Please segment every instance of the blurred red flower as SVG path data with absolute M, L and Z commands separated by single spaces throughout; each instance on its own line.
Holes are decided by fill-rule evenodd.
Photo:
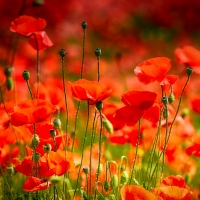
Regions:
M 162 200 L 162 198 L 158 197 L 157 197 L 141 186 L 133 185 L 126 185 L 128 186 L 123 186 L 120 191 L 122 200 L 139 200 L 137 199 L 144 200 Z
M 27 36 L 29 36 L 34 33 L 40 31 L 46 26 L 46 22 L 45 20 L 40 18 L 36 19 L 30 16 L 29 16 L 24 15 L 17 18 L 11 22 L 10 31 L 15 32 L 22 35 Z
M 10 114 L 12 126 L 21 126 L 27 124 L 33 124 L 44 121 L 45 120 L 53 113 L 57 110 L 56 109 L 55 106 L 54 106 L 47 101 L 39 99 L 36 99 L 32 100 L 27 100 L 16 105 L 13 109 Z
M 187 66 L 194 68 L 194 71 L 198 73 L 200 73 L 200 68 L 199 70 L 200 64 L 200 51 L 195 48 L 191 46 L 185 46 L 182 48 L 177 48 L 175 51 L 175 56 L 178 62 L 186 65 Z
M 34 192 L 38 191 L 45 190 L 52 186 L 52 183 L 48 181 L 44 180 L 31 176 L 26 180 L 26 181 L 23 186 L 23 191 L 28 192 Z
M 136 75 L 140 82 L 145 83 L 143 84 L 148 84 L 155 81 L 159 81 L 159 82 L 163 79 L 165 75 L 170 69 L 171 68 L 170 59 L 169 59 L 165 57 L 155 57 L 157 58 L 152 58 L 148 60 L 144 61 L 137 66 L 134 71 Z
M 101 101 L 107 98 L 111 95 L 112 91 L 112 89 L 111 89 L 102 83 L 95 81 L 89 81 L 85 79 L 81 79 L 75 82 L 74 83 L 70 82 L 72 94 L 75 99 L 81 101 L 85 101 L 83 100 L 89 101 L 89 104 L 92 105 L 99 101 Z
M 49 37 L 48 36 L 45 31 L 39 31 L 41 32 L 36 32 L 32 35 L 30 36 L 29 43 L 35 50 L 43 50 L 52 46 L 53 46 L 53 44 Z

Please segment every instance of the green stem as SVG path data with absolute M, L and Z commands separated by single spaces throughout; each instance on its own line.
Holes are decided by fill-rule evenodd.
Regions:
M 82 170 L 83 159 L 85 144 L 85 143 L 87 136 L 89 121 L 89 100 L 87 103 L 87 120 L 86 125 L 85 132 L 82 144 L 81 158 L 81 162 L 79 167 L 78 176 L 76 183 L 76 185 L 73 197 L 72 199 L 76 198 L 75 197 L 78 186 L 80 176 L 81 168 Z
M 139 144 L 141 136 L 140 131 L 140 118 L 138 121 L 138 138 L 136 144 L 136 150 L 134 158 L 133 163 L 131 170 L 131 176 L 130 174 L 129 184 L 131 184 L 133 176 L 133 174 L 136 162 L 138 151 Z
M 100 80 L 100 57 L 101 56 L 97 57 L 97 61 L 98 71 L 97 77 L 98 83 Z
M 33 96 L 31 88 L 28 80 L 26 81 L 28 88 L 29 92 L 32 100 L 33 100 Z
M 81 69 L 81 73 L 80 77 L 82 80 L 83 76 L 84 65 L 85 55 L 85 48 L 86 34 L 86 29 L 83 29 L 84 34 L 83 35 L 82 48 L 82 63 L 81 67 L 82 65 Z
M 101 110 L 99 110 L 100 118 L 100 124 L 99 139 L 99 146 L 98 161 L 98 165 L 96 175 L 96 182 L 95 180 L 96 184 L 99 180 L 100 168 L 101 161 L 102 149 L 102 129 L 103 127 L 102 114 Z M 95 191 L 95 200 L 96 198 L 96 189 Z
M 91 136 L 90 147 L 90 162 L 89 166 L 90 172 L 90 177 L 89 175 L 90 179 L 90 183 L 89 190 L 90 194 L 92 194 L 92 154 L 94 139 L 95 127 L 95 123 L 97 114 L 97 110 L 95 108 L 95 110 L 92 126 Z

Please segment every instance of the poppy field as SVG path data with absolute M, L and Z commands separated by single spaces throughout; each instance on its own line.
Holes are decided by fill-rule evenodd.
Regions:
M 199 38 L 200 28 L 196 26 L 200 21 L 199 11 L 200 3 L 196 1 L 192 4 L 186 0 L 175 2 L 171 0 L 160 2 L 154 0 L 150 3 L 146 1 L 119 1 L 113 0 L 88 2 L 71 0 L 67 1 L 23 0 L 19 1 L 13 0 L 9 3 L 5 0 L 1 0 L 0 5 L 0 16 L 1 20 L 0 35 L 0 195 L 1 200 L 145 200 L 200 200 L 200 42 Z

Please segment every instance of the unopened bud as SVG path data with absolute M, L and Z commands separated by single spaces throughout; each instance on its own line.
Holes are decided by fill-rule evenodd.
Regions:
M 87 175 L 89 171 L 89 167 L 87 166 L 83 166 L 83 172 Z
M 36 134 L 35 134 L 32 140 L 31 145 L 32 148 L 36 148 L 38 145 L 40 140 L 38 135 Z
M 111 187 L 109 182 L 107 181 L 105 181 L 103 185 L 105 191 L 108 192 L 110 188 Z
M 28 81 L 30 77 L 30 73 L 28 71 L 24 71 L 22 74 L 22 75 L 24 79 L 24 80 Z
M 60 129 L 61 127 L 61 122 L 59 118 L 55 118 L 53 122 L 54 128 L 56 129 Z
M 13 69 L 14 68 L 7 68 L 9 67 L 5 68 L 4 73 L 6 77 L 10 77 L 12 75 Z
M 116 188 L 118 185 L 118 176 L 116 174 L 112 176 L 111 181 L 111 186 L 112 188 Z
M 66 51 L 63 49 L 62 48 L 59 52 L 60 55 L 63 59 L 66 55 Z
M 189 77 L 193 72 L 193 68 L 189 67 L 187 67 L 186 72 Z
M 170 103 L 174 102 L 175 98 L 173 93 L 170 93 L 169 97 L 168 98 L 169 103 L 172 104 Z
M 188 108 L 184 108 L 181 113 L 181 117 L 184 118 L 188 115 L 190 111 L 189 110 Z
M 52 148 L 51 144 L 47 144 L 43 145 L 43 148 L 44 152 L 48 154 L 52 149 Z
M 128 172 L 127 171 L 123 171 L 121 177 L 121 181 L 120 181 L 122 185 L 125 185 L 127 183 L 128 179 Z
M 100 57 L 101 53 L 101 49 L 100 48 L 96 48 L 94 51 L 95 55 L 98 57 Z
M 52 129 L 50 131 L 50 136 L 53 138 L 55 138 L 56 134 L 56 130 Z
M 96 101 L 96 107 L 98 111 L 99 109 L 99 111 L 103 109 L 103 102 L 102 101 L 98 101 L 97 103 Z
M 87 22 L 83 22 L 81 23 L 82 29 L 86 29 L 87 27 Z
M 13 79 L 10 77 L 8 77 L 5 84 L 6 84 L 6 87 L 8 91 L 12 90 L 13 88 L 14 82 L 13 84 Z
M 102 122 L 103 122 L 103 125 L 108 132 L 112 134 L 114 130 L 113 129 L 113 125 L 112 124 L 108 119 L 104 118 Z
M 61 181 L 61 177 L 54 175 L 53 176 L 52 175 L 50 179 L 49 179 L 52 184 L 54 185 L 60 182 Z
M 168 104 L 168 100 L 167 97 L 163 96 L 165 97 L 162 97 L 162 103 L 166 106 Z

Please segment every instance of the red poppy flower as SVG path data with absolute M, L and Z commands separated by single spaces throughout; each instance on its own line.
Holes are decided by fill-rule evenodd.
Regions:
M 29 44 L 36 50 L 43 50 L 52 46 L 53 46 L 53 44 L 49 37 L 48 36 L 45 31 L 40 31 L 42 32 L 35 32 L 33 36 L 32 34 L 29 39 Z M 36 41 L 37 39 L 37 43 Z
M 28 192 L 34 192 L 38 191 L 45 190 L 52 186 L 52 183 L 48 181 L 44 180 L 31 176 L 26 180 L 26 181 L 23 186 L 23 191 Z
M 200 97 L 198 97 L 194 98 L 191 102 L 193 112 L 194 111 L 199 114 L 200 114 Z
M 143 186 L 131 185 L 126 185 L 128 186 L 123 186 L 120 191 L 122 200 L 139 200 L 137 199 L 144 200 L 163 200 L 159 197 L 156 197 L 155 195 L 151 193 L 147 190 L 142 187 Z
M 198 134 L 196 134 L 192 137 L 193 145 L 190 146 L 185 149 L 185 150 L 188 155 L 192 155 L 198 157 L 200 157 L 200 135 Z
M 40 31 L 46 26 L 46 22 L 45 20 L 40 18 L 36 19 L 30 16 L 28 16 L 24 15 L 17 18 L 11 23 L 10 31 L 15 32 L 22 35 L 27 36 L 29 36 L 34 33 Z
M 146 91 L 132 90 L 134 91 L 129 91 L 124 94 L 121 99 L 121 100 L 126 106 L 123 107 L 117 110 L 116 109 L 116 114 L 114 118 L 116 121 L 121 122 L 122 128 L 124 125 L 131 126 L 132 126 L 136 124 L 138 120 L 142 118 L 144 116 L 145 110 L 146 110 L 150 109 L 153 105 L 155 101 L 157 96 L 156 93 Z M 151 119 L 149 115 L 148 117 L 148 112 L 146 115 L 146 119 Z M 154 114 L 156 113 L 151 113 Z
M 163 79 L 165 75 L 170 69 L 171 68 L 170 59 L 169 59 L 165 57 L 156 57 L 158 58 L 154 58 L 144 61 L 137 66 L 134 71 L 140 82 L 145 83 L 143 84 L 148 84 L 157 80 Z
M 101 101 L 107 98 L 111 95 L 112 91 L 112 90 L 102 83 L 95 81 L 89 81 L 85 79 L 81 79 L 75 82 L 74 83 L 70 82 L 72 94 L 74 98 L 80 101 L 85 101 L 83 100 L 89 101 L 89 104 L 92 105 L 99 101 Z
M 182 188 L 175 186 L 168 186 L 164 187 L 154 188 L 151 192 L 157 196 L 161 197 L 164 200 L 191 200 L 191 194 L 189 190 L 184 188 Z
M 175 55 L 178 62 L 183 64 L 188 65 L 193 68 L 195 72 L 200 73 L 200 68 L 199 70 L 200 64 L 200 51 L 191 46 L 185 46 L 181 49 L 182 48 L 177 48 L 175 51 Z
M 12 126 L 21 126 L 25 124 L 33 124 L 44 121 L 45 120 L 53 113 L 56 111 L 56 108 L 47 101 L 39 99 L 38 100 L 34 99 L 36 100 L 27 100 L 18 104 L 14 107 L 12 112 L 10 114 Z
M 167 93 L 167 91 L 168 93 L 172 85 L 175 85 L 173 84 L 177 81 L 178 77 L 179 76 L 173 75 L 168 75 L 164 77 L 164 78 L 160 83 L 160 84 L 162 87 L 163 91 Z
M 56 152 L 52 152 L 54 151 L 49 152 L 48 156 L 46 155 L 44 155 L 48 161 L 48 168 L 49 168 L 47 172 L 45 173 L 45 177 L 47 177 L 47 178 L 53 175 L 57 175 L 60 176 L 66 173 L 66 172 L 75 170 L 75 166 L 73 158 L 73 154 L 71 152 L 67 152 L 59 150 Z

